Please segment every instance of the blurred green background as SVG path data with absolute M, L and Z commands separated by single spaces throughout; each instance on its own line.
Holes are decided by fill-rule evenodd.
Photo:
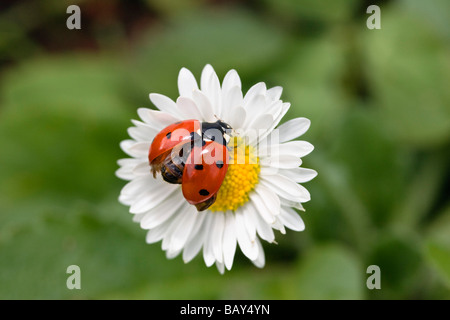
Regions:
M 450 2 L 446 0 L 372 1 L 254 0 L 246 1 L 178 0 L 105 1 L 3 1 L 0 8 L 0 299 L 409 299 L 450 299 L 450 89 Z M 316 150 L 304 160 L 304 166 L 316 169 L 320 175 L 305 185 L 313 196 L 302 215 L 307 230 L 276 235 L 277 245 L 265 243 L 266 267 L 258 270 L 238 251 L 232 271 L 220 276 L 215 267 L 206 268 L 201 255 L 185 266 L 180 257 L 168 261 L 159 244 L 145 245 L 145 231 L 133 222 L 127 208 L 116 201 L 124 182 L 115 177 L 116 160 L 127 156 L 118 147 L 139 107 L 153 108 L 147 96 L 153 91 L 177 98 L 177 73 L 182 66 L 191 69 L 198 79 L 204 64 L 211 63 L 221 79 L 229 69 L 235 68 L 242 77 L 244 91 L 258 81 L 284 86 L 283 99 L 293 104 L 285 120 L 303 115 L 313 121 L 310 130 L 302 138 L 314 144 Z M 73 3 L 81 7 L 81 30 L 66 29 L 66 8 Z M 81 266 L 81 290 L 66 289 L 66 268 L 73 264 Z M 366 8 L 373 3 L 381 7 L 381 30 L 368 30 Z M 366 289 L 367 266 L 375 264 L 381 268 L 381 290 Z

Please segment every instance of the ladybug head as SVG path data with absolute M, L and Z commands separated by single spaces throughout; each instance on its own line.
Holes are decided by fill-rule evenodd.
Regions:
M 232 127 L 226 123 L 220 120 L 217 121 L 213 123 L 205 122 L 202 123 L 202 132 L 204 137 L 208 139 L 215 140 L 220 143 L 225 144 L 229 142 L 232 129 Z M 217 136 L 221 136 L 220 140 Z
M 230 140 L 231 138 L 230 134 L 231 136 L 232 127 L 228 124 L 220 120 L 219 120 L 215 122 L 220 126 L 221 126 L 223 134 L 224 139 L 227 144 Z
M 226 132 L 228 130 L 232 130 L 232 127 L 228 124 L 220 120 L 219 120 L 215 122 L 217 123 L 217 124 L 222 127 L 224 132 Z

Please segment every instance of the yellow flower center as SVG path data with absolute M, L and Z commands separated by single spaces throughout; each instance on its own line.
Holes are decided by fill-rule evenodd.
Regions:
M 229 210 L 234 211 L 244 204 L 249 200 L 249 194 L 255 187 L 258 182 L 258 177 L 260 170 L 259 159 L 256 155 L 253 147 L 245 144 L 243 139 L 239 137 L 232 137 L 228 143 L 230 158 L 227 173 L 217 195 L 216 202 L 208 209 L 213 212 L 220 211 L 224 212 Z

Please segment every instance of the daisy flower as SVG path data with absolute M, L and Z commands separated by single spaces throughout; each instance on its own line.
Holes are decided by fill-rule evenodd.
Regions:
M 317 171 L 300 167 L 303 158 L 313 150 L 313 146 L 305 141 L 292 141 L 306 132 L 311 122 L 305 118 L 293 119 L 277 126 L 291 105 L 279 99 L 283 88 L 277 87 L 267 89 L 265 83 L 261 82 L 253 86 L 243 95 L 239 76 L 235 70 L 228 71 L 221 84 L 212 66 L 206 65 L 202 72 L 199 85 L 190 70 L 182 68 L 178 77 L 179 96 L 176 102 L 163 95 L 155 93 L 150 94 L 150 100 L 160 111 L 140 107 L 138 114 L 142 121 L 132 120 L 133 126 L 127 130 L 132 139 L 121 141 L 121 149 L 131 157 L 117 161 L 120 167 L 116 173 L 118 177 L 129 181 L 123 188 L 118 199 L 121 203 L 128 206 L 135 222 L 148 232 L 145 239 L 149 244 L 162 241 L 162 248 L 169 259 L 181 255 L 186 264 L 201 252 L 207 267 L 215 264 L 221 273 L 232 268 L 234 258 L 238 244 L 245 256 L 261 269 L 266 264 L 261 239 L 275 244 L 275 229 L 285 235 L 285 227 L 295 231 L 304 231 L 305 225 L 295 209 L 304 210 L 302 203 L 310 201 L 310 193 L 300 184 L 315 178 Z M 155 178 L 151 171 L 148 155 L 152 141 L 159 132 L 168 126 L 187 119 L 194 119 L 203 122 L 213 122 L 219 119 L 232 127 L 231 138 L 227 144 L 231 160 L 214 203 L 204 211 L 199 211 L 183 197 L 181 185 L 166 183 L 159 174 Z M 245 161 L 234 161 L 237 155 Z

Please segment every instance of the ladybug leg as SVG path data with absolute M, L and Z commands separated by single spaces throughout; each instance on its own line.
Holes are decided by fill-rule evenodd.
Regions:
M 195 205 L 198 211 L 203 211 L 210 207 L 212 205 L 213 205 L 216 200 L 217 196 L 217 193 L 212 196 L 212 197 L 205 201 L 197 204 Z

